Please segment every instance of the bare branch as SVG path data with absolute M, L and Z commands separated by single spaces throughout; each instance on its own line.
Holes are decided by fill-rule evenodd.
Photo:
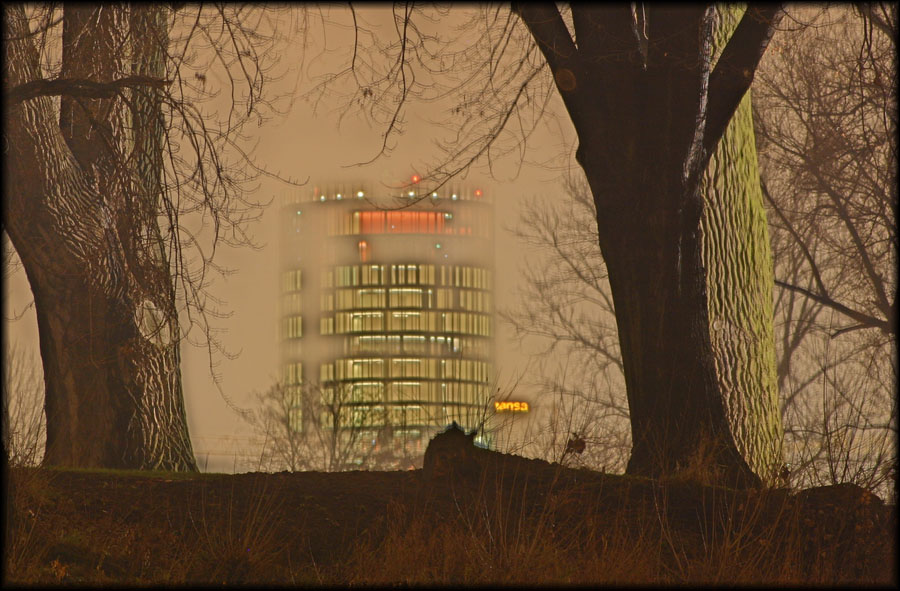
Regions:
M 783 288 L 802 294 L 811 299 L 819 303 L 843 314 L 855 320 L 860 323 L 860 327 L 874 328 L 878 328 L 887 334 L 893 333 L 896 334 L 896 329 L 887 321 L 852 309 L 828 297 L 810 291 L 804 288 L 775 279 L 775 284 Z
M 51 80 L 33 80 L 16 86 L 6 91 L 5 95 L 6 100 L 13 104 L 41 96 L 57 96 L 62 95 L 94 99 L 101 98 L 111 98 L 121 94 L 124 89 L 146 87 L 159 89 L 166 88 L 173 81 L 140 75 L 133 75 L 108 82 L 98 82 L 91 80 L 75 78 L 59 78 Z

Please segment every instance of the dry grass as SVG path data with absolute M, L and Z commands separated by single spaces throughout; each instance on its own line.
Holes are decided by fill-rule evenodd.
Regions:
M 225 502 L 224 511 L 210 512 L 206 488 L 202 489 L 199 516 L 188 514 L 196 543 L 193 548 L 185 548 L 188 559 L 173 575 L 188 582 L 213 582 L 223 584 L 240 584 L 259 580 L 259 573 L 275 573 L 281 565 L 274 562 L 279 560 L 283 541 L 278 539 L 274 521 L 280 518 L 283 502 L 267 494 L 266 479 L 257 479 L 251 486 L 248 499 L 242 506 L 235 497 L 234 482 L 230 496 Z
M 883 542 L 894 531 L 881 508 L 862 504 L 857 512 L 845 496 L 830 505 L 814 495 L 792 495 L 782 488 L 743 493 L 686 482 L 664 482 L 572 471 L 537 475 L 510 470 L 487 471 L 469 478 L 426 481 L 417 473 L 302 474 L 195 477 L 173 480 L 164 475 L 71 474 L 64 471 L 18 469 L 9 498 L 13 519 L 7 521 L 6 582 L 33 584 L 227 584 L 349 585 L 368 584 L 467 585 L 499 584 L 712 585 L 783 585 L 886 584 L 897 579 L 889 563 L 894 554 Z M 365 501 L 379 495 L 382 501 L 366 505 Z
M 382 539 L 360 541 L 341 582 L 355 584 L 536 584 L 753 584 L 772 585 L 827 584 L 841 580 L 836 564 L 824 565 L 807 557 L 828 555 L 829 541 L 822 539 L 811 542 L 801 529 L 800 518 L 786 490 L 771 490 L 749 493 L 687 485 L 677 492 L 667 486 L 638 487 L 630 493 L 615 495 L 621 506 L 611 507 L 608 502 L 586 502 L 587 497 L 603 498 L 595 491 L 564 489 L 548 492 L 537 514 L 525 511 L 526 503 L 511 502 L 508 489 L 498 486 L 493 490 L 483 481 L 480 489 L 464 501 L 465 491 L 454 492 L 453 509 L 448 513 L 394 506 L 386 535 Z

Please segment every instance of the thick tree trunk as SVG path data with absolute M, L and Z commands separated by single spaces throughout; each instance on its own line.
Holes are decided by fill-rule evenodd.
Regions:
M 760 184 L 750 98 L 748 93 L 742 101 L 711 158 L 700 188 L 705 198 L 704 215 L 702 219 L 704 263 L 706 267 L 711 335 L 718 375 L 732 432 L 739 450 L 757 474 L 770 478 L 781 468 L 783 435 L 779 400 L 773 324 L 773 266 L 766 216 Z M 717 29 L 715 47 L 724 47 L 736 26 L 742 11 L 738 6 L 717 8 L 720 21 Z
M 742 486 L 758 482 L 745 461 L 739 454 L 730 430 L 716 371 L 707 310 L 706 273 L 703 265 L 699 212 L 681 211 L 673 205 L 685 202 L 680 187 L 665 186 L 663 182 L 649 182 L 650 186 L 622 188 L 621 208 L 612 215 L 609 209 L 598 215 L 602 251 L 607 267 L 614 301 L 629 404 L 633 444 L 627 472 L 655 477 L 681 473 L 693 478 Z M 596 176 L 608 177 L 608 170 L 600 175 L 588 174 L 589 182 L 608 190 L 608 183 Z M 660 163 L 664 156 L 656 153 L 654 162 Z
M 644 27 L 625 5 L 572 11 L 577 46 L 573 45 L 559 19 L 554 25 L 544 9 L 522 8 L 523 17 L 541 44 L 579 136 L 578 161 L 584 169 L 596 203 L 600 246 L 606 263 L 615 306 L 632 426 L 633 448 L 627 471 L 655 477 L 670 474 L 740 486 L 755 486 L 760 480 L 740 453 L 731 429 L 725 397 L 717 375 L 715 351 L 710 331 L 709 305 L 701 226 L 704 208 L 699 178 L 706 165 L 706 127 L 708 120 L 713 13 L 704 6 L 646 6 Z M 650 30 L 650 37 L 639 43 L 636 38 Z M 741 396 L 759 392 L 740 391 Z
M 58 125 L 51 98 L 40 97 L 9 105 L 6 138 L 9 149 L 5 164 L 8 233 L 21 258 L 35 298 L 45 382 L 47 433 L 46 464 L 92 467 L 196 470 L 182 400 L 178 351 L 178 328 L 167 264 L 144 245 L 158 246 L 155 214 L 159 193 L 133 190 L 138 183 L 123 153 L 130 144 L 137 154 L 146 148 L 127 136 L 130 116 L 120 99 L 62 99 Z M 145 39 L 149 31 L 127 31 L 126 9 L 117 6 L 95 7 L 65 7 L 63 71 L 68 75 L 104 82 L 123 74 L 123 57 L 128 55 L 125 39 Z M 8 88 L 39 78 L 38 56 L 21 7 L 8 7 L 4 79 Z

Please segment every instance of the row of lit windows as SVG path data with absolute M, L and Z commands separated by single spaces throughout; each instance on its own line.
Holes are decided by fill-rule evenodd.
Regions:
M 404 380 L 383 382 L 377 381 L 342 384 L 338 387 L 330 386 L 323 389 L 323 400 L 326 405 L 335 407 L 342 406 L 383 404 L 416 402 L 427 405 L 454 405 L 459 404 L 484 408 L 490 396 L 490 387 L 485 384 L 466 382 L 441 382 Z M 335 391 L 340 392 L 338 399 L 334 401 Z
M 296 269 L 283 272 L 282 275 L 282 292 L 285 293 L 297 291 L 300 291 L 302 286 L 302 273 L 300 269 Z
M 456 235 L 490 237 L 492 220 L 491 216 L 482 211 L 460 211 L 455 214 L 449 212 L 433 211 L 403 211 L 358 211 L 341 213 L 329 218 L 327 228 L 329 235 L 349 235 L 393 233 L 418 234 Z
M 333 389 L 325 389 L 323 402 L 326 406 L 321 410 L 320 421 L 324 427 L 333 428 L 336 421 L 339 428 L 371 428 L 389 426 L 403 428 L 408 427 L 443 426 L 451 419 L 463 422 L 482 411 L 489 394 L 488 387 L 470 384 L 421 384 L 403 383 L 406 388 L 402 394 L 394 394 L 395 403 L 384 402 L 383 385 L 379 384 L 381 394 L 354 397 L 353 404 L 348 400 L 333 401 Z M 297 386 L 285 389 L 284 407 L 288 415 L 290 429 L 299 432 L 303 430 L 302 418 L 301 389 Z M 393 435 L 404 435 L 395 431 Z
M 293 363 L 288 363 L 283 366 L 283 380 L 286 385 L 291 386 L 296 385 L 301 383 L 303 379 L 302 363 L 298 362 L 291 362 Z
M 335 220 L 337 227 L 332 227 L 336 234 L 345 235 L 349 234 L 392 233 L 413 233 L 436 234 L 450 233 L 453 216 L 450 212 L 428 211 L 356 211 L 341 215 L 339 220 Z
M 324 288 L 340 287 L 375 286 L 387 285 L 389 276 L 391 285 L 435 285 L 472 288 L 486 290 L 492 289 L 492 279 L 490 270 L 469 266 L 421 264 L 397 265 L 382 265 L 364 265 L 338 266 L 332 270 L 323 272 L 322 284 Z
M 490 341 L 481 338 L 463 337 L 412 335 L 361 335 L 344 338 L 344 355 L 353 355 L 361 353 L 406 354 L 428 355 L 439 357 L 459 354 L 468 357 L 487 357 L 492 354 Z
M 464 359 L 411 358 L 382 358 L 339 359 L 332 363 L 325 363 L 320 366 L 320 378 L 322 382 L 337 380 L 395 377 L 466 380 L 487 383 L 491 381 L 490 364 L 483 361 Z
M 339 266 L 333 270 L 336 287 L 344 287 L 364 285 L 386 285 L 389 276 L 392 285 L 411 284 L 435 285 L 435 264 L 398 264 L 389 266 L 385 265 Z M 324 271 L 323 287 L 332 287 L 331 271 Z
M 404 288 L 372 288 L 338 289 L 332 294 L 326 293 L 321 295 L 321 307 L 323 311 L 362 309 L 382 309 L 387 307 L 394 308 L 429 308 L 450 309 L 459 308 L 464 310 L 490 313 L 492 303 L 491 294 L 485 291 L 447 288 L 427 288 L 408 287 Z M 289 294 L 285 300 L 285 313 L 300 312 L 299 294 Z M 295 303 L 293 296 L 299 297 Z
M 302 431 L 302 399 L 303 391 L 299 383 L 302 378 L 300 364 L 291 364 L 296 365 L 296 369 L 290 370 L 286 367 L 285 372 L 286 377 L 296 381 L 292 384 L 289 380 L 282 392 L 282 408 L 286 411 L 289 427 L 295 431 Z
M 464 312 L 410 311 L 370 311 L 366 312 L 338 312 L 332 317 L 320 318 L 320 334 L 340 334 L 364 332 L 407 332 L 411 331 L 424 332 L 441 332 L 458 333 L 488 337 L 492 335 L 491 316 L 483 314 Z
M 297 339 L 302 337 L 302 316 L 298 315 L 296 316 L 292 316 L 282 319 L 282 339 Z
M 458 295 L 458 307 L 463 310 L 490 313 L 492 308 L 492 300 L 490 292 L 461 289 L 457 291 Z M 454 307 L 452 300 L 452 293 L 451 291 L 449 304 L 447 307 Z
M 322 284 L 324 288 L 331 288 L 335 286 L 340 287 L 367 285 L 385 285 L 387 282 L 386 265 L 364 265 L 360 266 L 338 266 L 332 271 L 323 271 L 323 275 Z M 407 266 L 414 267 L 418 267 L 418 265 L 391 265 L 392 268 L 399 266 L 403 267 L 404 273 Z

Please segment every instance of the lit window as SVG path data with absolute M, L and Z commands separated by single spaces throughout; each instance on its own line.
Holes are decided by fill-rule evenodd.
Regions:
M 364 240 L 358 243 L 358 246 L 360 261 L 364 263 L 369 261 L 369 251 L 367 242 Z

